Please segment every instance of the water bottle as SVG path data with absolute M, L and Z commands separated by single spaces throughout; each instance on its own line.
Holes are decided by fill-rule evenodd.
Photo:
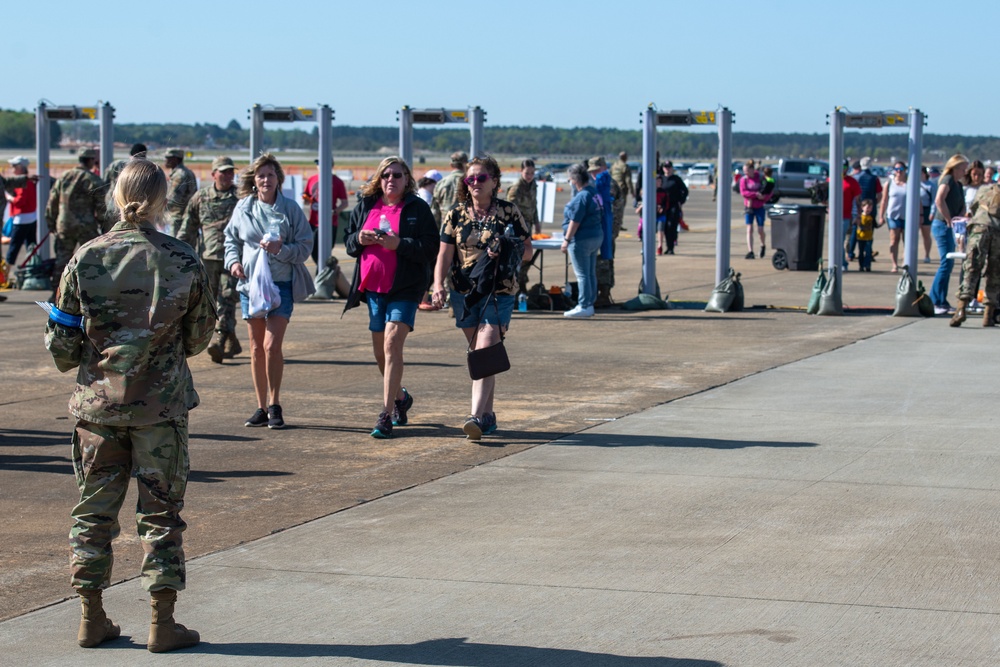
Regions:
M 276 241 L 281 239 L 281 229 L 280 222 L 272 220 L 269 224 L 264 239 L 266 241 Z
M 504 231 L 504 235 L 509 238 L 514 238 L 515 234 L 514 227 L 512 223 L 508 223 Z
M 571 283 L 567 282 L 563 288 L 563 292 L 565 296 L 571 299 L 573 298 L 573 288 Z
M 384 214 L 380 216 L 379 226 L 379 230 L 384 234 L 388 235 L 391 231 L 391 225 Z
M 518 308 L 519 312 L 527 312 L 528 308 L 528 300 L 527 295 L 522 291 L 518 296 Z

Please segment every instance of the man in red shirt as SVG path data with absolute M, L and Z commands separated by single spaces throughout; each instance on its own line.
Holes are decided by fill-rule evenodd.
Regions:
M 27 247 L 36 243 L 37 237 L 37 204 L 36 183 L 28 179 L 21 187 L 13 187 L 8 183 L 4 193 L 10 205 L 10 214 L 13 219 L 13 229 L 6 258 L 7 266 L 13 266 L 22 246 Z M 27 158 L 18 156 L 7 161 L 13 168 L 15 177 L 27 175 L 29 162 Z
M 849 263 L 850 242 L 856 238 L 856 226 L 853 212 L 855 200 L 862 195 L 862 188 L 856 179 L 848 174 L 849 165 L 845 159 L 843 167 L 843 205 L 842 214 L 843 218 L 844 250 L 843 269 L 847 271 Z
M 302 195 L 304 202 L 309 205 L 308 223 L 313 227 L 314 237 L 312 256 L 318 267 L 318 230 L 320 205 L 319 200 L 319 173 L 310 177 L 307 182 Z M 349 200 L 344 182 L 334 174 L 330 174 L 333 180 L 332 193 L 333 202 L 332 231 L 333 244 L 335 245 L 337 235 L 339 214 L 347 207 Z M 331 158 L 331 168 L 334 162 Z M 319 159 L 314 161 L 318 165 Z

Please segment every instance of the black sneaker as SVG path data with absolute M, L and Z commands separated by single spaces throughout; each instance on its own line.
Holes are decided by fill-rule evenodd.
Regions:
M 394 400 L 395 407 L 392 422 L 393 425 L 402 426 L 408 423 L 407 411 L 413 407 L 413 396 L 403 387 L 402 391 L 404 394 L 404 400 Z
M 756 257 L 755 253 L 751 250 L 746 254 L 745 259 L 753 259 Z
M 485 413 L 481 419 L 482 429 L 483 435 L 489 435 L 497 431 L 497 422 L 495 413 Z
M 483 425 L 479 418 L 473 416 L 469 416 L 463 426 L 463 431 L 467 436 L 468 439 L 475 441 L 481 440 L 483 433 Z
M 268 415 L 267 425 L 269 429 L 279 429 L 284 428 L 285 425 L 282 414 L 282 409 L 280 405 L 275 404 L 268 407 Z
M 245 423 L 245 427 L 262 427 L 268 425 L 268 415 L 266 411 L 260 408 L 258 408 L 255 412 Z
M 760 258 L 764 258 L 765 256 L 765 247 L 766 246 L 762 245 L 760 251 Z
M 371 437 L 379 439 L 387 439 L 391 437 L 393 425 L 392 416 L 390 413 L 382 411 L 379 415 L 375 427 L 371 433 Z

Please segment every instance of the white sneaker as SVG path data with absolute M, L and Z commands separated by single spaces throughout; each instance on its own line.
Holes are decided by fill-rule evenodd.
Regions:
M 946 307 L 938 306 L 934 306 L 934 314 L 937 315 L 945 315 L 948 313 L 948 309 Z
M 564 317 L 583 318 L 593 317 L 595 313 L 593 306 L 584 308 L 578 305 L 572 310 L 564 312 Z

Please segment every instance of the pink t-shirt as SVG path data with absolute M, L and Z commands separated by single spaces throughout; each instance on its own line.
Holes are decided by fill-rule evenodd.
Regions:
M 380 245 L 365 246 L 360 259 L 361 263 L 361 279 L 359 290 L 386 294 L 391 291 L 397 265 L 397 256 L 395 251 L 385 248 Z M 389 223 L 393 234 L 398 236 L 400 227 L 399 223 L 402 207 L 402 202 L 394 206 L 385 205 L 380 198 L 368 215 L 362 229 L 379 229 L 380 219 L 383 214 Z

